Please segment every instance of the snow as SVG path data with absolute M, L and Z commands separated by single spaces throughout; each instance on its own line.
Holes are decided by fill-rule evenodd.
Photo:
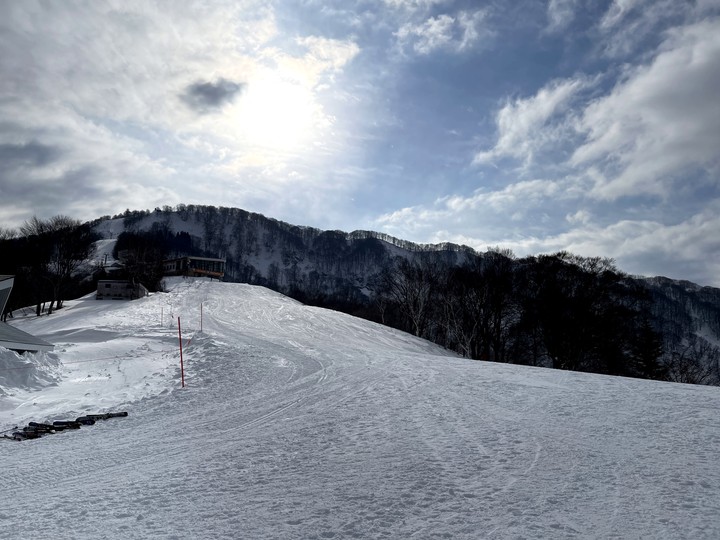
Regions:
M 56 351 L 36 358 L 45 376 L 30 379 L 1 370 L 0 430 L 25 422 L 72 418 L 84 413 L 127 410 L 130 416 L 21 443 L 2 443 L 0 538 L 667 538 L 720 538 L 720 392 L 718 388 L 655 382 L 464 360 L 406 334 L 339 313 L 303 305 L 267 289 L 239 284 L 173 279 L 169 291 L 134 301 L 97 301 L 91 296 L 70 303 L 53 315 L 15 321 L 17 327 L 56 344 Z M 187 388 L 180 389 L 177 316 L 182 324 Z M 0 370 L 19 360 L 0 350 Z

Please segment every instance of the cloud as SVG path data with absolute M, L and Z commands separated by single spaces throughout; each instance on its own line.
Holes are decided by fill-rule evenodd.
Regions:
M 48 103 L 24 109 L 0 108 L 7 121 L 0 124 L 0 141 L 12 140 L 27 132 L 43 142 L 31 140 L 26 143 L 0 143 L 0 214 L 5 222 L 16 225 L 33 215 L 45 218 L 62 212 L 84 220 L 119 211 L 119 207 L 144 208 L 149 204 L 157 205 L 174 203 L 179 199 L 167 185 L 173 170 L 158 161 L 150 159 L 137 141 L 120 135 L 92 120 L 85 118 L 76 111 Z M 26 121 L 25 127 L 18 127 L 21 121 Z
M 15 226 L 35 213 L 45 218 L 63 211 L 84 220 L 130 208 L 185 202 L 246 206 L 254 202 L 259 212 L 270 205 L 249 195 L 271 184 L 284 185 L 270 165 L 302 170 L 323 168 L 343 146 L 347 131 L 326 104 L 346 89 L 336 80 L 360 50 L 352 38 L 336 39 L 310 33 L 280 34 L 272 2 L 221 0 L 210 3 L 177 4 L 134 1 L 84 4 L 79 18 L 77 6 L 66 3 L 0 3 L 0 170 L 0 219 L 4 226 Z M 318 201 L 340 196 L 335 186 L 321 186 L 313 191 Z M 301 174 L 293 184 L 298 194 L 312 185 L 312 174 Z
M 191 109 L 203 114 L 217 110 L 221 108 L 225 105 L 232 102 L 242 90 L 244 86 L 242 83 L 238 83 L 221 78 L 214 82 L 201 82 L 199 81 L 189 85 L 180 97 Z
M 309 56 L 320 64 L 322 70 L 340 71 L 354 58 L 359 54 L 360 50 L 359 46 L 353 41 L 347 40 L 340 40 L 315 36 L 307 36 L 297 39 L 298 43 L 307 48 Z
M 671 188 L 690 178 L 701 178 L 709 170 L 716 170 L 720 162 L 720 112 L 716 94 L 720 86 L 720 18 L 672 30 L 655 57 L 649 64 L 630 69 L 623 80 L 616 85 L 610 93 L 591 102 L 580 115 L 576 128 L 586 138 L 575 150 L 569 163 L 576 167 L 596 166 L 601 173 L 597 178 L 593 191 L 594 196 L 607 199 L 643 194 L 669 196 Z
M 436 202 L 444 205 L 449 212 L 459 212 L 492 209 L 499 213 L 505 213 L 509 211 L 516 212 L 520 206 L 525 208 L 543 203 L 552 198 L 561 196 L 563 189 L 561 181 L 536 180 L 522 181 L 510 184 L 498 190 L 491 191 L 480 189 L 469 197 L 456 196 L 444 197 Z M 570 186 L 564 186 L 566 190 Z
M 579 210 L 571 214 L 567 214 L 565 219 L 571 224 L 579 224 L 577 223 L 584 224 L 589 223 L 591 219 L 591 214 L 586 210 Z
M 528 221 L 538 220 L 537 226 L 545 218 L 547 205 L 552 205 L 560 208 L 580 195 L 583 188 L 574 177 L 561 180 L 546 180 L 538 179 L 516 182 L 497 189 L 480 188 L 468 196 L 456 195 L 440 197 L 430 205 L 418 205 L 404 208 L 381 215 L 375 221 L 374 226 L 396 236 L 427 242 L 438 237 L 437 230 L 444 230 L 451 226 L 467 235 L 482 232 L 488 243 L 496 244 L 499 238 L 507 238 L 509 230 L 524 231 L 537 228 Z M 472 247 L 487 245 L 484 241 L 480 241 Z
M 341 40 L 316 36 L 306 36 L 295 38 L 294 42 L 304 50 L 303 54 L 290 54 L 284 51 L 269 49 L 266 53 L 283 73 L 285 77 L 300 83 L 309 89 L 317 88 L 332 81 L 334 76 L 342 72 L 349 63 L 361 52 L 359 46 L 351 39 Z
M 602 226 L 582 215 L 578 226 L 560 234 L 516 240 L 511 238 L 500 242 L 503 246 L 509 247 L 519 254 L 549 253 L 560 250 L 567 250 L 585 256 L 603 255 L 616 259 L 619 268 L 631 274 L 648 275 L 662 275 L 679 279 L 690 279 L 704 285 L 720 286 L 720 258 L 714 254 L 720 253 L 720 236 L 716 235 L 720 227 L 720 205 L 716 200 L 705 209 L 677 223 L 667 224 L 654 220 L 641 220 L 621 219 Z
M 402 25 L 395 34 L 400 50 L 412 49 L 416 54 L 427 55 L 437 50 L 441 50 L 459 53 L 463 52 L 488 39 L 495 34 L 485 26 L 486 12 L 482 10 L 472 12 L 462 11 L 455 15 L 443 14 L 429 18 L 421 23 L 408 22 Z
M 548 28 L 546 29 L 550 32 L 555 32 L 560 31 L 568 27 L 572 22 L 575 17 L 575 13 L 577 5 L 577 0 L 549 0 L 547 8 Z
M 456 46 L 456 50 L 461 52 L 471 48 L 477 43 L 488 40 L 495 36 L 495 32 L 486 25 L 487 12 L 483 10 L 479 10 L 474 12 L 464 11 L 460 12 L 456 18 L 457 24 L 459 28 L 460 39 Z
M 674 0 L 614 0 L 600 20 L 596 28 L 598 47 L 603 55 L 612 58 L 618 58 L 631 56 L 637 51 L 662 39 L 665 29 L 684 20 L 684 24 L 696 22 L 705 9 L 701 2 L 678 2 Z
M 539 90 L 536 95 L 523 99 L 508 100 L 504 106 L 498 111 L 495 118 L 498 135 L 496 144 L 492 149 L 478 152 L 474 158 L 474 164 L 487 164 L 504 157 L 509 157 L 530 162 L 537 151 L 546 144 L 558 139 L 558 133 L 552 129 L 554 120 L 560 115 L 560 123 L 555 123 L 555 127 L 562 130 L 564 121 L 562 114 L 567 111 L 574 97 L 589 84 L 585 78 L 578 77 L 572 79 L 552 81 Z
M 428 54 L 432 51 L 441 47 L 447 46 L 452 40 L 452 31 L 455 21 L 453 17 L 444 14 L 437 17 L 430 18 L 423 23 L 419 25 L 408 23 L 404 25 L 397 31 L 396 36 L 401 47 L 410 46 L 419 54 Z
M 697 186 L 717 184 L 716 174 L 720 167 L 720 110 L 717 106 L 717 90 L 720 86 L 720 19 L 716 18 L 670 30 L 652 58 L 644 64 L 626 67 L 613 87 L 601 94 L 603 75 L 592 78 L 582 76 L 549 82 L 532 97 L 508 100 L 495 115 L 497 138 L 494 147 L 477 152 L 473 160 L 476 165 L 494 164 L 502 158 L 510 158 L 521 162 L 526 168 L 540 156 L 549 156 L 566 174 L 583 175 L 592 183 L 591 197 L 613 201 L 621 197 L 645 195 L 667 197 L 672 190 L 692 180 Z M 563 163 L 557 150 L 570 148 L 569 159 Z
M 717 232 L 720 228 L 720 201 L 714 201 L 701 211 L 670 225 L 657 220 L 611 219 L 605 224 L 599 224 L 587 210 L 579 210 L 566 216 L 566 229 L 551 235 L 543 228 L 536 230 L 527 225 L 510 229 L 505 217 L 499 225 L 497 219 L 504 210 L 511 212 L 517 202 L 507 190 L 502 193 L 478 194 L 473 204 L 460 209 L 455 205 L 444 202 L 432 209 L 421 206 L 409 207 L 382 216 L 377 223 L 386 232 L 425 243 L 450 242 L 467 245 L 479 250 L 496 245 L 510 249 L 520 257 L 565 250 L 585 256 L 606 256 L 616 259 L 619 268 L 628 273 L 648 276 L 661 275 L 679 279 L 689 279 L 704 285 L 720 287 L 720 238 Z M 562 188 L 540 188 L 538 195 L 560 193 Z M 515 195 L 527 190 L 534 191 L 537 186 L 521 186 Z M 465 224 L 461 229 L 454 225 L 458 222 Z M 502 203 L 493 206 L 492 200 Z
M 410 11 L 427 10 L 436 5 L 447 4 L 451 0 L 383 0 L 386 5 L 392 8 Z
M 59 159 L 62 154 L 61 150 L 57 147 L 39 143 L 36 141 L 29 141 L 31 142 L 19 144 L 9 143 L 0 144 L 0 170 L 7 170 L 22 166 L 43 167 Z
M 613 0 L 607 11 L 600 22 L 600 27 L 603 29 L 608 29 L 618 25 L 627 14 L 636 6 L 641 5 L 645 0 Z

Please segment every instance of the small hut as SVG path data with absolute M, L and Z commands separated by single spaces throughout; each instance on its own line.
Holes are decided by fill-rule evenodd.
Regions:
M 134 284 L 130 281 L 126 280 L 98 280 L 96 299 L 100 300 L 105 299 L 109 299 L 132 300 L 147 296 L 150 292 L 140 283 Z

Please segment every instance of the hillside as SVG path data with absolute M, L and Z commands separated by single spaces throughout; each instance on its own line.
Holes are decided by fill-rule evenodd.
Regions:
M 692 383 L 720 385 L 720 290 L 665 278 L 642 278 L 625 275 L 610 259 L 576 256 L 565 252 L 519 259 L 497 248 L 482 253 L 454 244 L 420 245 L 370 231 L 325 231 L 293 225 L 235 208 L 180 205 L 174 209 L 127 212 L 122 217 L 99 219 L 92 226 L 103 238 L 97 261 L 108 261 L 113 239 L 121 239 L 123 246 L 144 245 L 144 250 L 160 248 L 167 257 L 190 254 L 226 258 L 226 281 L 263 285 L 309 304 L 337 309 L 416 334 L 468 357 L 528 365 Z
M 12 318 L 13 311 L 32 304 L 37 314 L 62 308 L 62 302 L 93 290 L 100 279 L 126 279 L 144 284 L 152 290 L 163 290 L 164 260 L 182 256 L 220 257 L 226 261 L 224 280 L 264 286 L 307 304 L 335 309 L 414 334 L 468 358 L 541 367 L 698 384 L 720 385 L 720 290 L 662 278 L 644 278 L 627 275 L 609 258 L 580 256 L 566 252 L 517 258 L 510 251 L 494 248 L 482 253 L 454 244 L 420 245 L 370 231 L 325 231 L 292 225 L 235 208 L 182 205 L 151 211 L 126 211 L 123 215 L 83 224 L 62 216 L 29 224 L 25 233 L 0 241 L 0 273 L 16 276 L 14 289 L 2 316 Z
M 180 248 L 173 245 L 168 248 L 169 255 L 191 254 L 226 258 L 226 280 L 264 285 L 285 293 L 301 291 L 308 298 L 341 297 L 353 302 L 369 302 L 373 294 L 368 289 L 375 277 L 391 264 L 393 258 L 399 256 L 407 258 L 422 252 L 430 251 L 449 265 L 461 264 L 476 254 L 471 248 L 447 243 L 432 245 L 416 244 L 373 231 L 324 231 L 313 228 L 294 225 L 236 208 L 190 205 L 180 205 L 175 210 L 168 208 L 163 210 L 126 212 L 125 216 L 95 221 L 94 229 L 105 238 L 116 238 L 124 232 L 156 232 L 188 235 Z
M 134 302 L 77 300 L 50 316 L 17 320 L 12 323 L 58 345 L 42 359 L 38 377 L 20 375 L 21 370 L 0 372 L 0 426 L 70 417 L 84 413 L 124 409 L 130 416 L 31 441 L 2 443 L 4 471 L 0 481 L 3 494 L 1 538 L 580 538 L 717 538 L 720 534 L 720 471 L 716 451 L 720 436 L 720 395 L 717 388 L 631 379 L 465 360 L 413 336 L 333 311 L 303 305 L 266 289 L 247 285 L 178 279 L 168 284 L 171 290 Z M 176 336 L 178 315 L 185 329 L 187 388 L 180 390 Z M 199 331 L 201 302 L 203 306 L 203 332 Z M 13 361 L 5 351 L 3 368 Z

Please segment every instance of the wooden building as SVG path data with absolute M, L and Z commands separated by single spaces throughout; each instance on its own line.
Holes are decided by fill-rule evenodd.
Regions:
M 163 262 L 163 270 L 165 275 L 172 276 L 184 276 L 207 277 L 215 278 L 221 280 L 224 276 L 226 259 L 187 256 L 174 259 L 167 260 Z

